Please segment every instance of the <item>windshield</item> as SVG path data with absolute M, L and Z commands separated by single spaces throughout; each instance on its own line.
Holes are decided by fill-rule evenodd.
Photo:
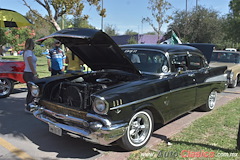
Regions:
M 211 61 L 223 62 L 232 63 L 240 63 L 240 54 L 236 53 L 222 52 L 213 52 L 212 56 Z
M 127 49 L 123 49 L 123 50 L 126 55 L 134 65 L 136 68 L 142 72 L 146 72 L 161 73 L 165 73 L 169 71 L 168 62 L 166 56 L 162 53 L 154 51 L 142 50 Z

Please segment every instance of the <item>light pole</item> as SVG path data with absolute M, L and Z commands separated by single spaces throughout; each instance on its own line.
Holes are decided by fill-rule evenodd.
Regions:
M 101 30 L 103 30 L 103 15 L 101 15 Z M 103 0 L 102 1 L 102 11 L 103 9 Z
M 187 14 L 187 9 L 188 5 L 187 2 L 188 4 L 187 0 L 186 1 L 186 12 Z

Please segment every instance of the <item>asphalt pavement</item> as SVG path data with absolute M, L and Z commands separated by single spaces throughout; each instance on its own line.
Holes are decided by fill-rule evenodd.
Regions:
M 82 159 L 93 160 L 91 159 L 104 160 L 127 159 L 131 152 L 127 152 L 116 146 L 103 146 L 86 142 L 80 139 L 76 139 L 66 135 L 62 137 L 48 133 L 48 126 L 44 123 L 38 120 L 30 114 L 24 112 L 24 106 L 26 93 L 26 89 L 17 89 L 9 97 L 0 99 L 0 160 L 25 160 L 29 159 L 44 160 L 78 160 Z M 207 112 L 202 112 L 192 111 L 194 112 L 188 113 L 174 121 L 158 129 L 154 132 L 152 137 L 146 147 L 152 147 L 160 143 L 165 143 L 168 138 L 179 132 L 184 128 L 191 124 L 195 120 L 209 113 Z M 224 92 L 218 95 L 217 107 L 227 103 L 236 98 L 240 97 L 240 86 L 232 89 L 228 89 Z

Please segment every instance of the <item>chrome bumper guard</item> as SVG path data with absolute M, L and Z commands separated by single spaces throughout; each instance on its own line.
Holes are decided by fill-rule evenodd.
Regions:
M 40 120 L 48 124 L 49 125 L 54 126 L 61 129 L 66 132 L 70 135 L 74 137 L 80 137 L 88 141 L 104 145 L 108 145 L 122 137 L 124 135 L 128 125 L 128 123 L 116 124 L 112 125 L 110 121 L 109 120 L 98 115 L 87 113 L 85 116 L 92 119 L 96 121 L 88 122 L 89 121 L 83 119 L 61 114 L 54 112 L 32 103 L 30 106 L 34 116 Z M 68 123 L 59 123 L 57 120 L 62 120 L 65 122 L 70 122 Z M 73 123 L 78 125 L 69 125 L 69 123 Z M 55 120 L 49 116 L 47 115 L 50 115 L 56 119 L 56 120 Z

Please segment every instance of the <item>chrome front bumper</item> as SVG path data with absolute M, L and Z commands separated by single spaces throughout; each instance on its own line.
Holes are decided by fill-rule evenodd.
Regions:
M 110 121 L 107 119 L 95 114 L 88 113 L 86 114 L 86 118 L 91 119 L 91 121 L 62 114 L 57 113 L 44 108 L 45 107 L 35 105 L 34 102 L 30 105 L 33 112 L 33 115 L 40 120 L 46 123 L 50 126 L 55 126 L 53 127 L 59 128 L 67 133 L 72 136 L 76 137 L 80 137 L 88 141 L 104 145 L 107 145 L 117 140 L 123 136 L 124 135 L 128 125 L 128 123 L 116 124 L 112 125 Z

